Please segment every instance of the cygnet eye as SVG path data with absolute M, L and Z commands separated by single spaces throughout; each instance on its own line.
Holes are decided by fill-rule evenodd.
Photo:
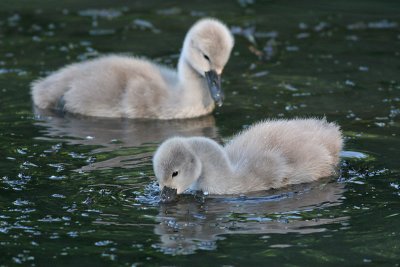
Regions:
M 203 56 L 206 60 L 210 61 L 210 58 L 205 54 L 203 54 Z
M 172 174 L 172 178 L 177 176 L 178 175 L 178 171 L 174 171 Z

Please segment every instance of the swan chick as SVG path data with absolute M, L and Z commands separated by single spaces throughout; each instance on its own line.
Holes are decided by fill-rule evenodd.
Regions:
M 216 105 L 221 106 L 224 99 L 224 94 L 221 87 L 221 75 L 225 66 L 229 59 L 234 43 L 234 39 L 228 28 L 221 22 L 212 18 L 204 18 L 195 23 L 186 34 L 178 63 L 177 70 L 158 64 L 142 58 L 118 55 L 109 55 L 79 63 L 68 65 L 44 78 L 33 81 L 31 88 L 31 93 L 34 104 L 41 109 L 61 109 L 63 111 L 88 116 L 167 119 L 177 119 L 197 117 L 211 113 Z
M 336 124 L 327 122 L 326 119 L 295 119 L 291 120 L 268 120 L 257 123 L 235 136 L 230 142 L 223 146 L 211 139 L 203 137 L 174 137 L 167 140 L 160 145 L 153 157 L 153 167 L 161 192 L 161 202 L 169 202 L 175 200 L 177 195 L 181 194 L 188 190 L 199 190 L 213 194 L 237 194 L 283 187 L 288 185 L 311 182 L 334 174 L 339 161 L 339 155 L 343 145 L 342 133 Z

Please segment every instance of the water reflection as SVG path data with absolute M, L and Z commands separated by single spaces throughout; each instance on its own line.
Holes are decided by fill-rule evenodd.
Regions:
M 199 249 L 204 250 L 211 250 L 216 249 L 216 241 L 223 239 L 226 234 L 276 234 L 295 233 L 304 234 L 327 231 L 327 224 L 346 222 L 348 217 L 321 216 L 317 210 L 326 211 L 328 207 L 340 204 L 345 189 L 343 184 L 335 182 L 327 182 L 323 184 L 319 183 L 300 185 L 273 192 L 255 194 L 244 197 L 218 197 L 208 198 L 203 201 L 195 201 L 191 195 L 173 204 L 161 205 L 157 219 L 159 224 L 155 226 L 154 232 L 160 236 L 161 243 L 153 246 L 166 254 L 190 254 Z
M 181 120 L 170 120 L 166 121 L 158 120 L 109 119 L 103 118 L 79 117 L 67 114 L 59 114 L 46 110 L 35 109 L 35 115 L 38 120 L 35 125 L 44 127 L 42 135 L 40 139 L 55 141 L 66 142 L 72 145 L 89 145 L 96 146 L 92 152 L 94 154 L 114 152 L 126 148 L 140 147 L 144 148 L 146 144 L 151 145 L 157 144 L 170 137 L 175 136 L 206 136 L 214 139 L 218 139 L 218 131 L 216 126 L 214 117 L 211 115 L 193 119 Z M 81 170 L 88 170 L 117 167 L 127 167 L 126 162 L 136 158 L 128 151 L 127 155 L 118 156 L 99 162 L 93 162 Z M 141 154 L 141 157 L 146 157 L 151 155 Z

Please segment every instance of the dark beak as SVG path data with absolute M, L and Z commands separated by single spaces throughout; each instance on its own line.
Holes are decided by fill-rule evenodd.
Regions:
M 170 188 L 165 186 L 161 191 L 160 196 L 160 202 L 163 203 L 169 203 L 175 201 L 177 198 L 177 189 Z
M 221 76 L 217 74 L 214 70 L 209 70 L 211 71 L 205 72 L 205 75 L 207 82 L 211 95 L 215 102 L 219 107 L 223 105 L 222 104 L 224 99 L 224 94 L 221 87 Z

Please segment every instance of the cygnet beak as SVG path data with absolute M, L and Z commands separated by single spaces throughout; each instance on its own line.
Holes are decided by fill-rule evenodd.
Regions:
M 221 87 L 221 76 L 217 74 L 218 73 L 214 70 L 209 70 L 211 71 L 205 72 L 205 75 L 207 82 L 211 95 L 215 102 L 219 107 L 223 105 L 222 104 L 224 99 L 224 94 Z
M 161 189 L 160 198 L 160 202 L 163 203 L 169 203 L 175 201 L 177 198 L 177 189 L 175 189 L 168 187 L 164 186 L 162 190 Z

